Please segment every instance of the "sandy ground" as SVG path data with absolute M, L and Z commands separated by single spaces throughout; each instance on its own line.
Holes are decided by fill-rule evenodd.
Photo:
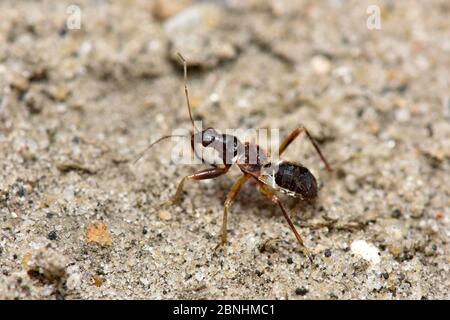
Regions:
M 10 299 L 118 299 L 216 298 L 337 299 L 449 299 L 450 169 L 450 3 L 446 1 L 219 1 L 204 3 L 188 1 L 77 1 L 81 10 L 81 30 L 67 29 L 69 1 L 5 1 L 0 1 L 0 298 Z M 283 137 L 301 123 L 307 126 L 319 142 L 335 170 L 329 175 L 305 139 L 295 141 L 283 158 L 302 162 L 312 170 L 319 182 L 319 197 L 312 206 L 283 198 L 315 259 L 312 266 L 298 247 L 280 212 L 250 184 L 245 186 L 231 210 L 229 228 L 229 246 L 217 251 L 225 195 L 240 173 L 237 168 L 217 180 L 188 184 L 181 204 L 167 209 L 160 205 L 173 193 L 181 177 L 201 168 L 170 163 L 171 143 L 162 143 L 133 166 L 134 157 L 152 141 L 175 128 L 190 128 L 183 95 L 181 67 L 175 55 L 178 50 L 189 60 L 191 93 L 195 116 L 218 129 L 237 128 L 279 128 Z M 381 30 L 367 29 L 367 7 L 373 3 L 381 9 Z

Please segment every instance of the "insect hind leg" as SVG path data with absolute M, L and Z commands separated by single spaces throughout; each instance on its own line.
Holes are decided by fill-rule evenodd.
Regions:
M 329 163 L 323 154 L 319 146 L 315 140 L 306 128 L 306 127 L 302 126 L 293 130 L 284 140 L 280 146 L 279 151 L 279 155 L 281 155 L 296 138 L 304 131 L 306 135 L 318 154 L 325 166 L 328 171 L 331 172 L 332 170 L 331 165 L 330 167 Z
M 313 261 L 312 255 L 308 248 L 304 245 L 304 242 L 291 219 L 287 211 L 284 207 L 280 199 L 268 189 L 269 188 L 264 185 L 265 184 L 259 183 L 259 188 L 262 194 L 265 196 L 270 200 L 277 205 L 278 205 L 282 212 L 284 217 L 288 223 L 303 251 L 312 263 Z

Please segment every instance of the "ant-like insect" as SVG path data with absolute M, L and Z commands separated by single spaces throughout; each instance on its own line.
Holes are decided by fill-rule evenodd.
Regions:
M 191 141 L 191 146 L 195 154 L 205 164 L 213 166 L 184 177 L 179 183 L 175 194 L 167 203 L 171 205 L 178 203 L 186 180 L 203 180 L 216 178 L 227 173 L 234 163 L 239 167 L 243 174 L 239 180 L 235 182 L 227 196 L 224 205 L 223 222 L 221 232 L 221 241 L 218 246 L 227 244 L 227 230 L 228 212 L 233 202 L 244 184 L 252 178 L 256 182 L 262 194 L 279 207 L 295 236 L 308 258 L 312 261 L 311 254 L 304 244 L 303 240 L 278 196 L 274 192 L 278 191 L 302 200 L 310 201 L 317 197 L 317 182 L 312 173 L 303 165 L 287 161 L 280 160 L 273 163 L 267 153 L 255 143 L 249 142 L 242 143 L 236 136 L 221 133 L 210 127 L 202 131 L 196 128 L 192 115 L 187 82 L 187 63 L 181 54 L 177 54 L 184 65 L 184 88 L 189 115 L 193 128 L 193 132 L 190 137 Z M 279 147 L 280 156 L 297 137 L 304 132 L 312 144 L 329 172 L 333 171 L 318 145 L 305 127 L 301 126 L 292 131 L 285 139 Z M 223 161 L 223 167 L 208 162 L 198 156 L 194 147 L 196 142 L 200 142 L 204 148 L 211 148 L 217 151 Z M 140 159 L 145 152 L 157 143 L 167 138 L 174 137 L 174 135 L 162 136 L 143 151 L 136 161 Z

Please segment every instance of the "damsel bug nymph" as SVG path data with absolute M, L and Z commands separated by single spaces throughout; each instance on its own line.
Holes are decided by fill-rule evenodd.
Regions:
M 272 162 L 271 158 L 259 145 L 249 142 L 241 142 L 235 135 L 223 134 L 210 127 L 201 131 L 196 127 L 192 116 L 187 83 L 187 64 L 185 59 L 179 55 L 184 67 L 184 85 L 186 102 L 193 131 L 190 136 L 191 146 L 194 153 L 208 168 L 184 177 L 178 185 L 175 194 L 167 203 L 172 205 L 179 201 L 186 180 L 203 180 L 216 178 L 227 173 L 232 165 L 236 164 L 243 174 L 233 185 L 225 200 L 220 245 L 225 245 L 227 241 L 227 226 L 229 209 L 244 184 L 250 180 L 255 181 L 260 192 L 280 208 L 290 228 L 307 256 L 312 260 L 312 256 L 309 251 L 304 245 L 303 240 L 278 196 L 274 192 L 280 192 L 292 197 L 298 198 L 302 200 L 314 200 L 317 196 L 317 181 L 310 171 L 304 166 L 289 161 L 277 160 Z M 295 129 L 284 139 L 279 147 L 278 153 L 279 157 L 297 137 L 304 133 L 312 144 L 328 171 L 333 171 L 316 142 L 305 127 L 301 126 Z M 221 159 L 221 164 L 210 163 L 197 153 L 196 148 L 197 143 L 204 148 L 208 148 L 216 151 Z M 166 135 L 154 142 L 146 149 L 136 161 L 140 159 L 142 154 L 158 142 L 177 135 Z

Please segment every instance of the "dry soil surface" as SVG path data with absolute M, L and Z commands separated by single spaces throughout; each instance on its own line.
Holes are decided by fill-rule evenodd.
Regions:
M 449 299 L 450 174 L 450 1 L 255 1 L 77 1 L 78 7 L 70 7 L 71 1 L 26 1 L 8 0 L 0 1 L 0 297 L 7 299 L 92 299 L 160 299 L 265 298 L 288 299 Z M 300 124 L 306 125 L 319 142 L 335 171 L 329 175 L 304 137 L 293 143 L 283 157 L 307 165 L 319 181 L 319 197 L 313 205 L 282 198 L 315 258 L 312 265 L 303 254 L 278 208 L 259 193 L 254 184 L 247 183 L 230 211 L 228 246 L 215 249 L 219 239 L 225 195 L 240 174 L 237 168 L 215 180 L 187 183 L 182 202 L 174 207 L 162 207 L 182 177 L 202 168 L 198 165 L 178 165 L 171 161 L 171 142 L 161 143 L 134 165 L 135 156 L 151 142 L 175 128 L 191 128 L 184 100 L 182 69 L 175 52 L 181 52 L 188 59 L 192 105 L 195 117 L 218 129 L 237 128 L 279 128 L 283 137 Z M 380 8 L 381 29 L 368 29 L 367 20 L 374 11 L 370 4 Z M 79 7 L 81 26 L 75 28 Z

